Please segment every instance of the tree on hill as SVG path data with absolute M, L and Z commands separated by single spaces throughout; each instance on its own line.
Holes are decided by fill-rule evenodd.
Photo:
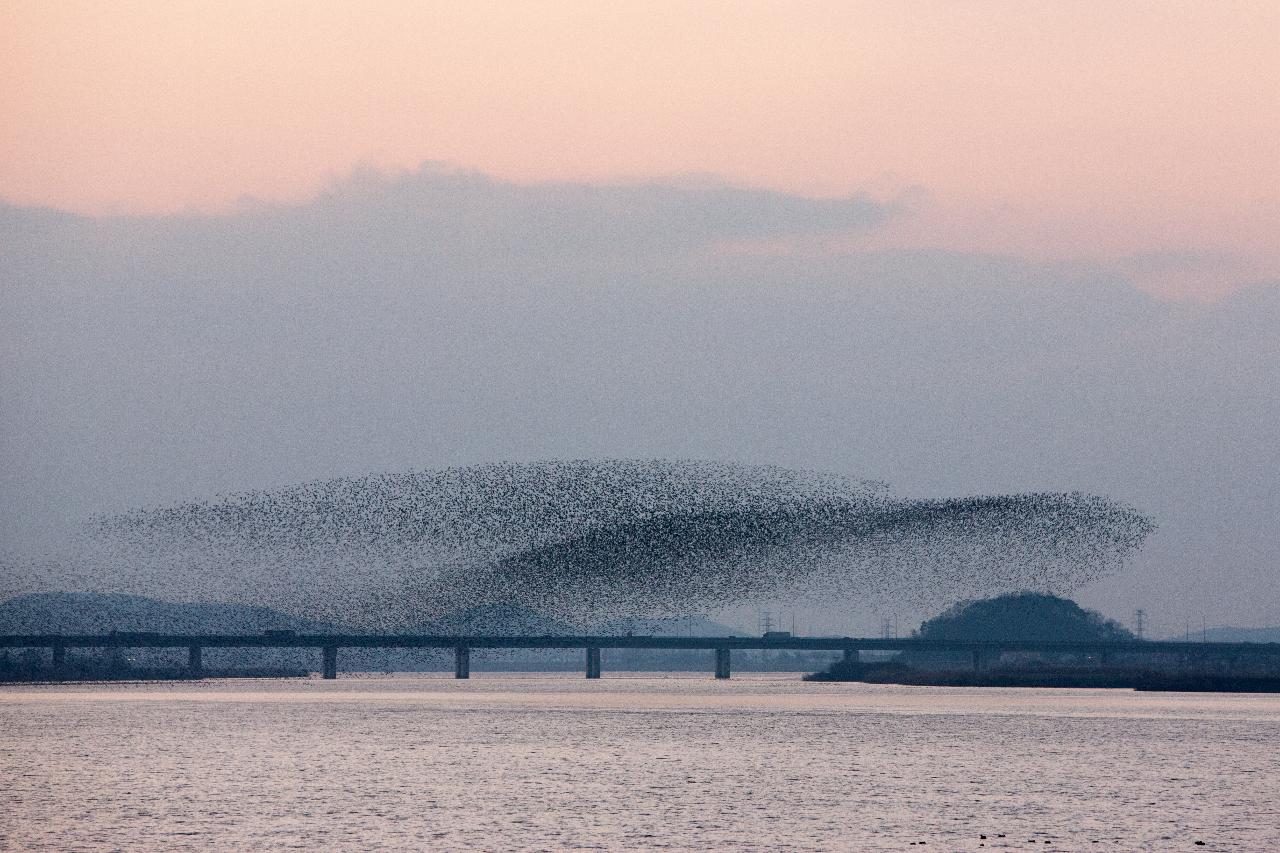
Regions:
M 985 600 L 960 602 L 938 616 L 923 623 L 917 633 L 920 638 L 944 640 L 1029 640 L 1090 642 L 1095 641 L 1131 641 L 1137 638 L 1121 625 L 1093 611 L 1086 610 L 1071 600 L 1041 593 L 1024 592 L 1008 594 Z

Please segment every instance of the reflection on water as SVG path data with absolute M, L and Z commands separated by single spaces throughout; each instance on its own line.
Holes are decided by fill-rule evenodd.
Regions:
M 747 675 L 719 683 L 704 675 L 649 677 L 514 676 L 503 673 L 462 682 L 434 676 L 345 678 L 334 681 L 212 681 L 193 684 L 74 685 L 0 688 L 0 849 L 366 849 L 533 850 L 588 849 L 897 850 L 927 840 L 929 849 L 1058 849 L 1280 849 L 1280 697 L 1134 693 L 1124 691 L 921 688 L 799 682 L 794 675 Z

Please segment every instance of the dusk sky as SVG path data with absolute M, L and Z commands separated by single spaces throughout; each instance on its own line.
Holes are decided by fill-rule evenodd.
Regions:
M 240 200 L 303 201 L 360 167 L 395 172 L 436 160 L 516 182 L 630 180 L 704 174 L 744 185 L 824 198 L 863 191 L 901 206 L 893 220 L 873 233 L 826 236 L 820 245 L 767 245 L 767 252 L 883 248 L 940 248 L 1104 264 L 1152 292 L 1209 299 L 1280 271 L 1280 5 L 1273 2 L 831 2 L 631 3 L 57 2 L 5 0 L 0 15 L 0 199 L 97 215 L 229 210 Z

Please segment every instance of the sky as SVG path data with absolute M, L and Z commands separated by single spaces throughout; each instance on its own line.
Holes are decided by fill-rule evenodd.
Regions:
M 665 457 L 786 465 L 881 480 L 903 497 L 1084 490 L 1134 504 L 1161 525 L 1129 573 L 1080 591 L 1080 600 L 1123 619 L 1142 606 L 1155 633 L 1193 624 L 1280 625 L 1280 394 L 1280 156 L 1280 6 L 1270 3 L 1023 3 L 443 4 L 33 3 L 0 1 L 0 476 L 0 595 L 39 586 L 60 541 L 92 515 L 334 476 L 512 460 Z
M 846 235 L 843 248 L 930 248 L 1012 254 L 1037 260 L 1097 259 L 1161 294 L 1206 299 L 1280 273 L 1280 39 L 1280 6 L 1272 2 L 759 2 L 701 3 L 538 2 L 527 3 L 167 2 L 6 2 L 0 15 L 0 196 L 12 203 L 98 214 L 228 210 L 244 199 L 303 201 L 361 166 L 397 172 L 438 160 L 515 181 L 617 181 L 698 174 L 811 197 L 865 192 L 902 202 L 905 213 L 875 235 Z

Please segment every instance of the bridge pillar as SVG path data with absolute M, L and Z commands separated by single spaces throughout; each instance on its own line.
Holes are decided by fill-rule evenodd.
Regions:
M 323 646 L 323 678 L 332 680 L 337 678 L 337 646 Z
M 599 679 L 601 676 L 601 651 L 599 648 L 589 647 L 586 650 L 586 678 L 591 679 Z
M 730 679 L 730 649 L 726 648 L 717 648 L 715 651 L 715 672 L 714 677 L 717 679 Z
M 194 644 L 188 647 L 188 674 L 193 678 L 202 678 L 202 647 Z
M 55 644 L 51 647 L 52 657 L 52 662 L 53 670 L 57 673 L 61 672 L 65 667 L 66 649 L 64 644 Z
M 469 679 L 470 673 L 470 649 L 466 646 L 457 646 L 455 649 L 455 678 L 460 679 Z

